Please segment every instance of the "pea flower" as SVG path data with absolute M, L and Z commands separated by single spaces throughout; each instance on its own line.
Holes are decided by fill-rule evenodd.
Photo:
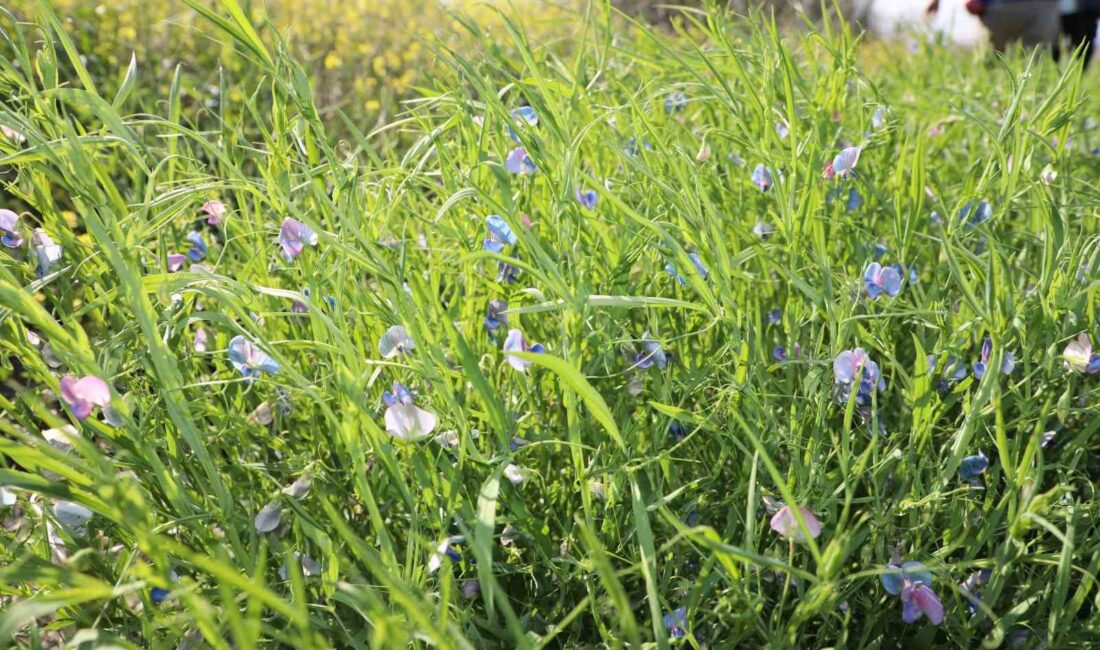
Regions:
M 977 454 L 963 458 L 960 464 L 959 472 L 960 476 L 963 480 L 975 485 L 979 485 L 978 477 L 985 472 L 989 465 L 989 460 L 980 450 Z
M 518 244 L 518 238 L 507 222 L 503 218 L 498 215 L 489 215 L 486 219 L 486 226 L 489 232 L 489 238 L 483 242 L 483 249 L 490 252 L 497 253 L 501 253 L 506 246 Z
M 780 323 L 782 319 L 782 311 L 778 308 L 774 308 L 767 313 L 767 323 L 770 325 L 776 325 Z
M 530 470 L 521 466 L 509 463 L 503 471 L 504 476 L 515 486 L 519 486 L 526 481 L 530 474 Z
M 195 331 L 193 342 L 193 349 L 197 352 L 206 352 L 208 344 L 208 336 L 204 328 L 200 327 Z
M 662 623 L 667 630 L 671 638 L 683 638 L 686 634 L 687 623 L 686 614 L 686 607 L 680 607 L 664 615 L 662 619 Z
M 395 381 L 393 385 L 393 392 L 386 391 L 383 395 L 383 401 L 387 406 L 384 418 L 387 433 L 399 439 L 406 440 L 413 440 L 430 434 L 435 428 L 437 424 L 437 418 L 435 414 L 426 411 L 416 406 L 413 395 L 405 386 Z
M 484 320 L 485 327 L 490 333 L 495 335 L 496 331 L 503 326 L 507 326 L 508 322 L 508 318 L 506 313 L 508 306 L 505 301 L 493 300 L 488 302 L 487 313 Z
M 398 355 L 401 355 L 415 349 L 415 342 L 408 334 L 405 328 L 400 325 L 395 325 L 390 327 L 380 339 L 378 345 L 379 351 L 384 359 L 388 359 Z
M 1093 354 L 1090 338 L 1086 332 L 1081 332 L 1078 337 L 1067 345 L 1062 354 L 1066 368 L 1073 371 L 1091 374 L 1100 373 L 1100 354 Z
M 279 501 L 275 500 L 270 502 L 261 509 L 254 519 L 254 527 L 257 532 L 264 533 L 271 532 L 278 528 L 281 522 L 282 510 L 282 505 Z
M 503 345 L 506 360 L 513 368 L 519 372 L 525 372 L 532 364 L 532 362 L 507 353 L 516 352 L 545 353 L 545 347 L 541 344 L 528 345 L 520 329 L 510 329 Z
M 863 205 L 863 198 L 860 192 L 855 188 L 853 187 L 849 189 L 848 196 L 846 203 L 846 208 L 849 213 L 857 211 Z
M 310 227 L 295 219 L 288 217 L 283 220 L 278 238 L 278 242 L 282 247 L 284 255 L 289 261 L 298 257 L 307 245 L 315 246 L 318 242 L 318 236 Z
M 84 420 L 89 416 L 94 406 L 105 408 L 110 404 L 110 388 L 104 380 L 94 376 L 86 376 L 82 378 L 67 375 L 60 379 L 60 391 L 62 399 L 70 408 L 78 420 Z
M 74 502 L 61 500 L 55 503 L 52 510 L 54 517 L 63 528 L 77 535 L 84 535 L 86 525 L 93 515 L 93 511 L 82 505 Z
M 581 206 L 589 210 L 595 209 L 598 199 L 598 193 L 594 190 L 589 189 L 585 190 L 577 190 L 576 195 L 576 199 Z
M 789 128 L 785 123 L 776 121 L 774 125 L 777 136 L 782 140 L 786 140 L 790 133 Z
M 533 160 L 528 154 L 524 147 L 517 147 L 510 152 L 506 158 L 505 162 L 505 166 L 508 171 L 513 174 L 526 175 L 532 174 L 538 170 Z
M 175 273 L 181 269 L 187 258 L 185 255 L 177 253 L 169 253 L 166 258 L 168 272 Z
M 972 230 L 982 223 L 990 219 L 993 214 L 992 208 L 989 203 L 983 200 L 979 202 L 975 206 L 974 202 L 968 202 L 960 209 L 959 216 L 960 220 L 967 221 L 967 230 Z
M 461 555 L 455 547 L 465 541 L 464 536 L 458 535 L 447 538 L 438 544 L 428 562 L 427 566 L 429 574 L 433 574 L 442 566 L 444 558 L 448 558 L 453 562 L 459 562 L 461 559 Z
M 62 255 L 62 248 L 54 242 L 46 232 L 39 228 L 34 231 L 31 238 L 31 244 L 34 249 L 38 262 L 36 273 L 39 278 L 44 277 L 55 263 L 61 259 Z
M 886 111 L 884 106 L 878 106 L 871 119 L 872 127 L 875 131 L 880 130 L 886 125 Z
M 640 153 L 642 149 L 647 150 L 652 150 L 652 144 L 647 140 L 643 138 L 641 144 L 641 148 L 639 148 L 637 137 L 631 137 L 624 148 L 624 153 L 631 157 L 635 157 Z
M 520 128 L 533 127 L 537 126 L 539 122 L 537 112 L 529 106 L 521 106 L 510 112 L 515 126 Z M 515 129 L 510 125 L 508 128 L 508 136 L 514 141 L 519 143 L 520 139 Z
M 766 192 L 772 185 L 773 181 L 771 173 L 763 163 L 759 163 L 753 171 L 751 179 L 753 184 L 762 192 Z
M 193 245 L 188 251 L 187 255 L 190 260 L 194 262 L 198 262 L 204 259 L 208 251 L 208 248 L 199 231 L 191 230 L 184 238 Z
M 992 351 L 992 339 L 986 338 L 982 344 L 980 360 L 973 364 L 973 373 L 976 379 L 980 380 L 984 376 Z M 1015 357 L 1011 351 L 1006 351 L 1002 360 L 1002 365 L 1001 370 L 1004 375 L 1010 375 L 1015 367 Z
M 883 586 L 888 593 L 900 596 L 903 605 L 902 614 L 903 621 L 910 624 L 918 621 L 924 615 L 934 625 L 940 625 L 944 619 L 944 608 L 937 596 L 931 589 L 932 575 L 920 562 L 908 561 L 899 566 L 888 564 L 888 571 L 880 575 Z
M 989 582 L 992 573 L 990 569 L 983 569 L 970 573 L 960 586 L 961 590 L 968 601 L 968 607 L 971 613 L 976 613 L 981 602 L 981 596 L 980 589 Z
M 649 332 L 645 331 L 641 344 L 643 350 L 635 355 L 634 366 L 640 369 L 647 369 L 654 366 L 660 369 L 666 368 L 667 362 L 667 356 L 659 342 L 649 338 Z
M 777 345 L 772 352 L 772 358 L 781 363 L 785 362 L 788 358 L 788 356 L 785 347 L 781 345 Z
M 753 234 L 765 241 L 769 239 L 775 233 L 775 228 L 773 225 L 763 222 L 758 221 L 753 228 Z
M 24 134 L 15 129 L 5 125 L 0 124 L 0 135 L 2 135 L 6 138 L 17 144 L 22 144 L 26 139 Z
M 213 226 L 219 226 L 227 211 L 226 207 L 221 201 L 215 200 L 205 202 L 200 210 L 207 215 L 207 223 Z
M 863 276 L 865 287 L 869 296 L 874 299 L 884 294 L 890 297 L 896 297 L 900 291 L 902 278 L 898 268 L 891 266 L 883 266 L 877 262 L 873 262 L 866 267 Z
M 856 395 L 856 404 L 865 405 L 869 403 L 874 392 L 885 390 L 885 380 L 880 377 L 879 367 L 867 354 L 861 347 L 850 350 L 842 351 L 836 358 L 833 365 L 838 401 L 847 402 L 851 393 L 855 379 L 862 369 L 862 374 Z
M 688 100 L 685 93 L 678 91 L 669 94 L 664 101 L 664 108 L 666 113 L 671 114 L 681 112 L 686 106 Z
M 852 175 L 858 162 L 861 152 L 861 147 L 848 147 L 841 150 L 826 167 L 823 177 L 830 180 L 837 176 L 844 179 Z
M 0 233 L 4 233 L 0 237 L 0 242 L 7 248 L 18 248 L 25 242 L 19 231 L 19 215 L 11 210 L 4 209 L 0 209 Z
M 671 263 L 667 263 L 664 268 L 665 272 L 672 276 L 681 285 L 687 285 L 687 280 L 683 276 L 679 274 L 675 265 Z
M 812 512 L 804 506 L 798 506 L 805 524 L 806 531 L 800 526 L 796 517 L 792 510 L 790 505 L 783 505 L 770 520 L 770 527 L 781 536 L 791 541 L 805 541 L 806 537 L 805 533 L 808 532 L 811 539 L 815 539 L 821 535 L 821 525 Z
M 279 371 L 279 364 L 261 349 L 239 334 L 230 341 L 228 349 L 228 354 L 231 364 L 246 378 L 252 379 L 264 373 L 275 373 Z

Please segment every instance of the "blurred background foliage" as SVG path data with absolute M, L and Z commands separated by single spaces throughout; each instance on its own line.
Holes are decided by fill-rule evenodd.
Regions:
M 435 45 L 460 51 L 473 42 L 470 25 L 491 37 L 504 29 L 494 8 L 505 3 L 480 0 L 425 0 L 414 3 L 397 0 L 256 0 L 241 2 L 259 27 L 273 27 L 284 39 L 292 55 L 305 66 L 314 83 L 314 94 L 325 119 L 338 132 L 343 130 L 334 113 L 341 111 L 364 132 L 389 123 L 401 109 L 400 102 L 414 96 L 414 87 L 431 76 L 436 68 Z M 220 93 L 230 94 L 228 104 L 239 105 L 241 87 L 253 87 L 251 76 L 256 73 L 247 57 L 236 56 L 232 47 L 203 34 L 202 17 L 182 0 L 112 0 L 106 3 L 83 0 L 49 0 L 50 5 L 62 18 L 93 77 L 107 90 L 120 81 L 133 54 L 142 88 L 156 88 L 160 98 L 166 97 L 178 66 L 187 114 L 221 110 Z M 819 17 L 824 5 L 806 0 L 682 0 L 668 4 L 651 0 L 612 0 L 615 8 L 623 13 L 618 22 L 624 30 L 634 18 L 678 31 L 687 28 L 674 6 L 716 6 L 740 13 L 762 5 L 782 22 L 793 25 Z M 573 38 L 583 12 L 604 10 L 603 2 L 587 0 L 515 0 L 516 14 L 531 37 L 562 48 Z M 7 0 L 4 7 L 20 22 L 32 21 L 38 0 Z M 827 6 L 849 17 L 859 18 L 853 0 L 829 0 Z M 468 19 L 463 25 L 456 19 L 457 15 Z M 0 13 L 0 23 L 10 19 Z

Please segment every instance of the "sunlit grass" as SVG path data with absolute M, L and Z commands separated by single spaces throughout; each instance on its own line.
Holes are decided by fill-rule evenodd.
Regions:
M 1095 408 L 1100 378 L 1065 369 L 1061 350 L 1083 330 L 1096 342 L 1098 175 L 1095 78 L 1020 51 L 1000 60 L 930 45 L 863 44 L 840 22 L 784 37 L 761 16 L 687 13 L 683 34 L 612 23 L 598 4 L 575 16 L 573 41 L 545 43 L 502 13 L 491 37 L 461 15 L 462 50 L 425 40 L 436 61 L 417 95 L 379 132 L 318 108 L 309 76 L 274 35 L 228 0 L 190 17 L 244 73 L 207 71 L 221 88 L 216 106 L 189 105 L 181 76 L 162 93 L 143 86 L 142 64 L 104 80 L 88 71 L 58 18 L 42 10 L 32 26 L 4 22 L 0 122 L 26 138 L 0 138 L 1 206 L 17 211 L 27 242 L 1 256 L 0 484 L 13 499 L 0 534 L 0 639 L 30 646 L 60 631 L 129 647 L 294 645 L 298 647 L 700 647 L 994 646 L 1004 638 L 1065 648 L 1096 635 Z M 922 562 L 946 611 L 942 625 L 902 623 L 902 604 L 880 581 L 889 563 Z M 833 359 L 858 347 L 879 365 L 883 388 L 836 385 Z M 863 271 L 872 262 L 903 265 L 899 295 L 869 298 Z M 60 388 L 62 375 L 102 377 L 114 390 L 110 407 Z M 40 227 L 64 252 L 39 278 L 30 237 Z M 822 178 L 826 165 L 846 146 L 862 147 L 855 173 Z M 170 273 L 168 254 L 188 253 L 196 229 L 209 250 Z M 991 570 L 974 615 L 963 582 L 985 568 Z M 536 171 L 513 175 L 505 160 L 522 145 Z M 959 472 L 981 450 L 991 465 L 970 484 Z M 969 371 L 987 337 L 994 343 L 983 378 Z M 820 537 L 790 544 L 769 522 L 786 503 L 785 535 Z M 958 215 L 983 200 L 992 208 L 988 221 Z M 518 125 L 513 109 L 532 107 L 539 123 Z M 214 225 L 202 206 L 215 199 L 227 208 Z M 949 381 L 950 357 L 968 368 L 967 377 Z M 766 192 L 752 180 L 758 164 L 772 175 Z M 1007 351 L 1017 360 L 1011 375 L 998 372 Z

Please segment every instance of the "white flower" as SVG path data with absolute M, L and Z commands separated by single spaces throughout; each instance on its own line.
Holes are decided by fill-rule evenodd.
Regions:
M 81 535 L 84 533 L 86 524 L 94 514 L 91 510 L 79 504 L 68 501 L 58 501 L 53 508 L 53 512 L 54 516 L 63 527 L 76 534 Z
M 505 477 L 515 486 L 521 485 L 528 477 L 530 473 L 529 469 L 513 464 L 508 464 L 504 470 Z
M 261 533 L 267 533 L 276 529 L 279 525 L 281 521 L 281 517 L 282 505 L 277 501 L 272 501 L 263 508 L 256 516 L 254 521 L 255 529 Z

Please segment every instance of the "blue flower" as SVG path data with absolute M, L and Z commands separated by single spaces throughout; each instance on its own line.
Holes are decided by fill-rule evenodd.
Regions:
M 985 200 L 978 202 L 976 206 L 973 201 L 967 203 L 960 209 L 959 216 L 960 220 L 967 221 L 967 229 L 972 230 L 982 223 L 990 219 L 993 214 L 992 207 Z
M 185 237 L 192 245 L 187 254 L 188 258 L 194 262 L 198 262 L 204 259 L 208 251 L 207 245 L 198 231 L 192 230 Z
M 492 334 L 496 334 L 494 333 L 503 326 L 507 326 L 508 322 L 506 311 L 509 308 L 506 302 L 498 300 L 493 300 L 488 303 L 487 312 L 484 321 L 485 328 Z
M 872 262 L 865 270 L 863 278 L 868 295 L 873 299 L 883 294 L 892 297 L 897 296 L 901 288 L 901 275 L 898 269 L 892 266 L 884 267 L 877 262 Z
M 848 212 L 854 212 L 860 208 L 863 203 L 863 199 L 859 191 L 854 187 L 849 189 L 846 207 Z
M 641 151 L 639 148 L 638 142 L 636 137 L 631 137 L 624 148 L 624 152 L 631 157 L 636 157 Z M 652 150 L 652 146 L 650 142 L 643 138 L 642 141 L 642 147 L 646 150 Z
M 683 110 L 687 103 L 687 97 L 685 93 L 677 91 L 669 94 L 664 101 L 664 108 L 666 112 L 670 114 L 679 112 Z
M 769 325 L 775 325 L 780 323 L 782 318 L 782 311 L 778 308 L 774 308 L 768 312 L 767 317 L 767 321 Z
M 757 165 L 752 174 L 752 183 L 763 192 L 766 192 L 772 185 L 773 181 L 771 173 L 763 163 Z
M 497 253 L 501 253 L 506 245 L 517 245 L 518 239 L 514 232 L 505 220 L 498 215 L 489 215 L 486 219 L 486 226 L 489 232 L 489 238 L 483 242 L 483 249 L 490 252 Z
M 576 198 L 580 205 L 588 210 L 592 210 L 595 208 L 598 201 L 598 193 L 594 190 L 589 189 L 587 190 L 576 190 Z
M 776 360 L 780 362 L 785 362 L 787 359 L 787 353 L 784 346 L 778 345 L 772 350 L 772 357 Z
M 168 590 L 158 587 L 153 587 L 150 591 L 150 599 L 153 603 L 158 605 L 164 601 L 169 594 Z
M 963 459 L 960 464 L 959 471 L 960 476 L 963 480 L 974 484 L 978 484 L 977 478 L 984 473 L 989 466 L 989 459 L 980 451 L 975 455 L 969 456 Z
M 18 214 L 10 210 L 4 209 L 0 209 L 0 231 L 4 234 L 0 237 L 0 241 L 6 248 L 18 248 L 23 244 L 24 240 L 20 232 L 19 223 L 20 218 Z
M 679 442 L 683 440 L 687 437 L 687 432 L 684 426 L 679 421 L 672 421 L 668 428 L 668 433 L 674 442 Z
M 693 252 L 689 254 L 689 258 L 700 276 L 704 279 L 706 279 L 709 273 L 708 269 L 706 268 L 698 254 Z
M 635 367 L 642 369 L 647 369 L 653 366 L 662 369 L 666 367 L 667 363 L 667 356 L 658 341 L 649 338 L 649 332 L 646 331 L 641 342 L 642 347 L 642 351 L 635 355 L 634 363 Z
M 686 611 L 686 607 L 680 607 L 673 611 L 664 615 L 662 620 L 664 627 L 668 630 L 670 638 L 680 638 L 685 636 L 687 626 Z
M 245 377 L 251 379 L 256 377 L 265 372 L 270 373 L 275 373 L 279 371 L 279 364 L 262 350 L 242 336 L 238 335 L 229 342 L 228 354 L 231 364 Z
M 529 106 L 524 106 L 514 109 L 511 113 L 515 126 L 522 128 L 529 127 L 534 127 L 538 125 L 538 116 L 535 110 Z M 510 124 L 508 127 L 508 134 L 511 139 L 518 143 L 520 140 L 517 133 Z

